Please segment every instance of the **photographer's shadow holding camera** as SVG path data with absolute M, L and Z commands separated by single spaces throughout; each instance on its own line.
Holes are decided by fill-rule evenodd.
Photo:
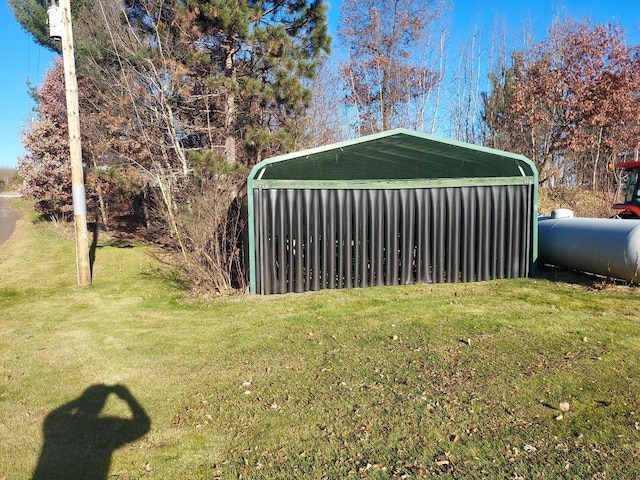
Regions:
M 89 479 L 102 480 L 108 477 L 112 454 L 118 448 L 143 436 L 149 431 L 151 423 L 146 413 L 127 388 L 121 385 L 110 386 L 104 385 L 93 385 L 84 391 L 80 397 L 54 410 L 46 417 L 43 427 L 44 442 L 38 464 L 33 475 L 32 480 L 57 479 Z M 112 416 L 100 416 L 110 394 L 115 395 L 128 406 L 131 414 L 128 418 Z

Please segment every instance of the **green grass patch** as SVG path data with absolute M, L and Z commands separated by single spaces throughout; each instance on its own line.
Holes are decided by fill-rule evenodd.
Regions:
M 107 478 L 88 458 L 106 458 L 109 478 L 207 479 L 216 478 L 414 478 L 640 478 L 640 452 L 640 291 L 627 287 L 608 287 L 543 278 L 478 283 L 359 289 L 278 296 L 225 298 L 203 305 L 186 300 L 170 274 L 163 273 L 147 246 L 98 242 L 92 287 L 76 287 L 73 241 L 59 227 L 29 222 L 25 213 L 10 241 L 0 247 L 0 479 L 30 479 L 39 463 L 56 472 L 55 455 L 72 459 L 71 468 L 89 467 L 90 478 Z M 149 432 L 132 441 L 125 440 L 144 431 L 140 423 L 126 426 L 133 414 L 116 389 L 96 386 L 92 392 L 110 391 L 103 405 L 82 392 L 97 385 L 124 385 L 151 419 Z M 77 400 L 102 407 L 99 417 L 81 417 Z M 74 401 L 67 414 L 59 408 Z M 49 448 L 43 450 L 46 429 Z

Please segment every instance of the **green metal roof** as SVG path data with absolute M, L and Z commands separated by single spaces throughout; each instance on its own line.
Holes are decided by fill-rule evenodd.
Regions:
M 364 181 L 438 179 L 471 179 L 507 177 L 536 177 L 537 173 L 533 164 L 526 157 L 502 151 L 445 139 L 404 129 L 396 129 L 385 132 L 312 149 L 297 152 L 267 159 L 257 164 L 249 176 L 250 180 L 266 181 L 270 180 L 311 181 Z

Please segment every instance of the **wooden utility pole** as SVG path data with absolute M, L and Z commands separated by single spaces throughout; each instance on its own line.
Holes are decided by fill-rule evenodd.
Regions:
M 86 196 L 82 160 L 78 92 L 75 64 L 71 14 L 70 0 L 59 0 L 59 6 L 62 16 L 62 24 L 61 39 L 65 81 L 71 169 L 76 248 L 77 277 L 79 286 L 91 286 L 91 272 L 86 210 Z

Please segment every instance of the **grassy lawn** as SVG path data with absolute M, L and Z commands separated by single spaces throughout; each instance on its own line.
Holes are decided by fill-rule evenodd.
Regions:
M 60 228 L 30 222 L 22 201 L 10 201 L 24 212 L 12 239 L 0 247 L 0 480 L 31 479 L 38 464 L 50 473 L 37 478 L 74 478 L 65 467 L 82 478 L 157 479 L 268 478 L 409 478 L 435 476 L 446 478 L 639 478 L 640 472 L 640 293 L 637 288 L 607 286 L 567 276 L 476 283 L 359 289 L 264 297 L 225 298 L 205 305 L 185 300 L 180 289 L 153 259 L 147 246 L 98 243 L 92 288 L 76 287 L 73 241 Z

